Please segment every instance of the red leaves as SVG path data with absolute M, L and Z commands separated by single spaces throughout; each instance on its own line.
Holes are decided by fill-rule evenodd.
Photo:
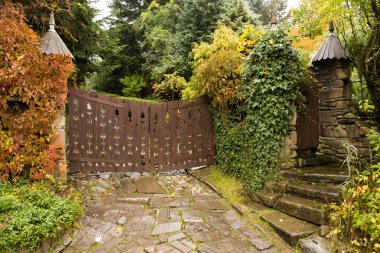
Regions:
M 15 179 L 27 167 L 31 178 L 40 179 L 44 173 L 50 172 L 54 169 L 57 156 L 55 148 L 50 147 L 47 140 L 51 134 L 51 126 L 59 110 L 63 108 L 66 101 L 67 87 L 67 79 L 74 67 L 70 58 L 59 55 L 41 55 L 38 46 L 40 39 L 35 32 L 25 24 L 22 12 L 13 5 L 6 4 L 0 11 L 0 121 L 0 179 Z M 9 145 L 5 145 L 7 141 Z

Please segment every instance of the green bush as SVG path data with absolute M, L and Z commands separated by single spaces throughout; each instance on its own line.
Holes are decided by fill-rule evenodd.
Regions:
M 1 196 L 0 199 L 0 213 L 2 213 L 9 210 L 13 209 L 19 206 L 20 204 L 16 197 L 10 196 Z
M 332 204 L 331 207 L 332 211 L 330 215 L 330 218 L 335 228 L 334 232 L 338 235 L 339 240 L 348 240 L 355 249 L 351 252 L 358 252 L 362 251 L 369 252 L 380 252 L 380 193 L 380 163 L 378 159 L 380 159 L 380 133 L 372 131 L 368 137 L 373 148 L 374 156 L 374 161 L 361 172 L 356 169 L 357 173 L 352 173 L 351 178 L 347 181 L 343 191 L 343 201 L 340 205 Z M 355 164 L 350 164 L 351 170 L 355 170 Z
M 257 39 L 255 46 L 246 60 L 242 83 L 237 89 L 242 101 L 233 107 L 226 113 L 219 108 L 213 108 L 218 152 L 217 157 L 221 167 L 224 171 L 242 178 L 245 190 L 250 193 L 262 188 L 266 181 L 279 179 L 277 168 L 278 157 L 283 146 L 284 138 L 287 133 L 289 123 L 298 102 L 303 100 L 298 88 L 304 72 L 299 55 L 291 46 L 292 41 L 282 29 L 267 31 Z
M 26 182 L 12 183 L 4 181 L 0 183 L 0 195 L 11 195 L 18 200 L 18 207 L 10 209 L 6 212 L 0 214 L 0 246 L 1 252 L 16 252 L 22 248 L 30 250 L 35 249 L 44 239 L 53 238 L 72 226 L 74 222 L 83 212 L 79 195 L 72 193 L 65 197 L 63 192 L 57 193 L 43 183 L 37 183 L 31 184 Z
M 124 96 L 131 97 L 140 97 L 141 95 L 142 89 L 146 87 L 147 85 L 144 79 L 141 75 L 134 74 L 134 75 L 127 76 L 119 80 L 123 85 L 124 87 L 122 91 Z
M 182 77 L 175 74 L 167 74 L 166 76 L 165 74 L 165 79 L 159 84 L 157 84 L 153 85 L 154 93 L 154 95 L 158 98 L 162 100 L 176 100 L 181 98 L 181 94 L 182 92 L 185 88 L 187 83 L 185 79 Z

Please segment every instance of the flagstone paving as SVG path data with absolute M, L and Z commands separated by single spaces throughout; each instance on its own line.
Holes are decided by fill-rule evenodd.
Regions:
M 190 253 L 199 252 L 203 253 L 242 252 L 246 253 L 263 252 L 269 253 L 280 252 L 267 236 L 263 236 L 262 232 L 246 223 L 232 207 L 209 188 L 190 176 L 183 174 L 144 176 L 133 174 L 127 176 L 107 173 L 96 175 L 76 175 L 72 179 L 83 194 L 86 207 L 86 214 L 81 221 L 81 227 L 70 236 L 65 237 L 62 245 L 57 248 L 55 252 L 74 253 L 83 252 L 140 253 Z

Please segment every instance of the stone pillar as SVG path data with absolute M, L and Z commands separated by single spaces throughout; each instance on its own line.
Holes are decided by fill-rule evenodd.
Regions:
M 296 129 L 297 121 L 297 111 L 295 110 L 291 120 L 290 120 L 288 128 L 288 132 L 285 138 L 282 150 L 280 154 L 279 160 L 279 164 L 281 169 L 287 169 L 296 167 L 297 162 L 296 157 L 297 159 L 297 133 Z
M 314 64 L 315 75 L 318 82 L 319 100 L 319 129 L 320 133 L 319 142 L 319 151 L 324 154 L 329 155 L 335 162 L 342 162 L 346 157 L 346 151 L 343 144 L 348 143 L 355 145 L 358 148 L 359 154 L 365 157 L 369 155 L 368 142 L 365 138 L 365 134 L 369 131 L 361 126 L 353 113 L 351 105 L 352 89 L 352 84 L 350 80 L 350 67 L 348 59 L 339 60 L 335 59 L 328 59 Z
M 56 146 L 58 154 L 59 154 L 59 158 L 57 162 L 58 171 L 53 171 L 53 175 L 56 177 L 66 180 L 67 176 L 67 171 L 66 150 L 66 125 L 65 110 L 63 107 L 58 114 L 56 119 L 53 124 L 52 129 L 53 138 L 52 139 L 52 145 Z

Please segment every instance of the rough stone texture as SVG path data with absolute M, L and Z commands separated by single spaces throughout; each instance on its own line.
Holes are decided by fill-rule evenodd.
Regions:
M 335 162 L 342 162 L 345 158 L 345 150 L 342 146 L 342 143 L 348 143 L 352 144 L 358 148 L 362 148 L 359 153 L 364 157 L 368 157 L 369 146 L 365 145 L 358 130 L 361 126 L 359 122 L 354 115 L 350 112 L 353 108 L 351 107 L 352 85 L 351 81 L 349 80 L 350 72 L 349 62 L 345 60 L 333 60 L 319 63 L 314 69 L 318 83 L 319 95 L 319 119 L 320 131 L 319 148 L 320 152 L 330 156 Z
M 151 177 L 140 177 L 134 182 L 135 186 L 136 184 L 137 192 L 142 193 L 150 193 L 155 194 L 164 193 L 164 192 L 157 182 L 156 180 Z
M 146 177 L 139 174 L 130 174 L 133 178 L 127 177 L 115 178 L 115 173 L 110 173 L 99 180 L 99 173 L 95 176 L 83 176 L 78 183 L 78 188 L 84 195 L 84 200 L 88 208 L 85 215 L 81 221 L 81 229 L 76 231 L 71 237 L 71 242 L 56 246 L 57 251 L 66 253 L 77 252 L 88 253 L 92 252 L 129 253 L 142 253 L 146 252 L 159 253 L 232 252 L 278 252 L 277 248 L 268 242 L 272 241 L 260 234 L 267 234 L 254 223 L 252 229 L 234 209 L 210 189 L 191 177 L 182 174 L 150 176 Z M 149 186 L 137 186 L 142 182 L 148 182 L 143 178 L 149 178 Z M 140 193 L 144 191 L 150 193 Z
M 306 199 L 294 196 L 283 196 L 277 203 L 274 208 L 295 217 L 321 225 L 326 223 L 326 215 L 322 209 L 323 203 L 313 200 Z
M 270 212 L 266 212 L 261 215 L 261 218 L 269 223 L 278 233 L 281 236 L 291 245 L 295 245 L 298 241 L 301 238 L 314 233 L 318 231 L 318 226 L 296 218 L 292 217 L 281 212 L 275 211 Z
M 330 243 L 325 239 L 321 237 L 313 237 L 309 238 L 301 239 L 299 244 L 302 251 L 302 253 L 331 253 L 332 251 L 332 249 Z
M 278 193 L 260 192 L 256 192 L 255 195 L 256 195 L 258 200 L 262 203 L 268 206 L 273 207 L 281 197 L 282 195 Z
M 341 193 L 339 188 L 335 186 L 315 185 L 308 184 L 304 183 L 298 183 L 292 182 L 287 185 L 287 192 L 289 193 L 298 195 L 303 196 L 314 199 L 315 198 L 323 201 L 339 203 L 341 200 Z

